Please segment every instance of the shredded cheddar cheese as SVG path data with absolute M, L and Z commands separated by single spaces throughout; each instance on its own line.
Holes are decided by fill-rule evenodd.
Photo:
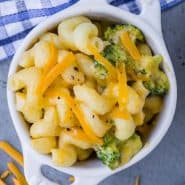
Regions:
M 140 181 L 139 183 L 140 179 L 138 175 L 135 180 L 135 185 L 140 185 Z
M 108 84 L 108 87 L 107 94 L 113 97 L 114 97 L 114 92 L 115 84 L 111 82 Z
M 15 178 L 12 179 L 12 180 L 14 184 L 15 185 L 23 185 Z
M 121 39 L 122 44 L 124 47 L 126 49 L 133 59 L 137 61 L 140 60 L 141 56 L 141 53 L 140 55 L 139 51 L 136 46 L 132 41 L 129 36 L 128 32 L 123 32 L 120 37 Z
M 3 179 L 7 178 L 7 176 L 11 173 L 9 172 L 11 171 L 7 170 L 5 171 L 1 174 L 0 178 Z
M 80 140 L 87 141 L 91 143 L 92 143 L 92 140 L 84 133 L 86 132 L 84 132 L 80 129 L 76 128 L 72 128 L 68 131 L 63 131 L 75 138 Z
M 23 163 L 23 156 L 19 153 L 21 152 L 19 152 L 8 143 L 3 141 L 0 141 L 0 149 L 2 149 L 4 151 L 16 161 L 21 165 L 23 166 L 24 161 Z
M 23 174 L 22 176 L 22 174 L 18 168 L 17 168 L 13 162 L 10 162 L 7 164 L 8 168 L 11 172 L 16 178 L 19 182 L 20 180 L 21 185 L 28 185 L 28 183 L 27 183 L 25 178 Z
M 110 116 L 113 118 L 127 119 L 128 119 L 132 116 L 130 114 L 127 110 L 123 110 L 115 109 L 111 114 Z
M 42 79 L 40 84 L 38 88 L 37 87 L 37 92 L 40 92 L 41 96 L 45 91 L 56 78 L 68 67 L 75 61 L 75 58 L 73 54 L 74 53 L 70 53 L 63 59 L 64 60 L 54 66 L 47 74 L 44 79 Z
M 109 78 L 111 79 L 115 79 L 116 71 L 116 70 L 110 62 L 100 54 L 98 50 L 94 47 L 90 45 L 89 44 L 88 48 L 90 52 L 94 55 L 95 60 L 101 64 L 108 70 L 109 74 Z
M 49 42 L 48 42 L 50 50 L 50 57 L 49 57 L 47 62 L 45 66 L 44 65 L 43 74 L 47 74 L 52 67 L 56 64 L 57 60 L 57 50 L 53 43 Z
M 45 77 L 51 68 L 56 64 L 57 60 L 57 50 L 55 46 L 51 42 L 47 42 L 47 44 L 50 46 L 48 46 L 50 49 L 49 48 L 50 52 L 50 56 L 47 61 L 45 67 L 44 65 L 43 70 L 42 79 L 40 81 L 38 86 L 40 87 L 40 85 L 41 87 Z M 37 91 L 39 91 L 38 87 L 36 90 Z
M 127 78 L 125 68 L 125 66 L 119 68 L 121 69 L 117 71 L 118 75 L 118 79 L 119 91 L 119 95 L 118 100 L 120 107 L 125 107 L 126 103 L 127 105 L 128 99 L 128 93 Z
M 129 112 L 127 111 L 126 106 L 128 102 L 128 93 L 127 78 L 125 68 L 125 66 L 120 67 L 120 70 L 117 71 L 118 77 L 119 96 L 118 97 L 119 109 L 113 112 L 112 114 L 113 118 L 114 116 L 117 117 L 125 119 L 129 119 L 131 116 Z
M 0 185 L 6 185 L 6 183 L 2 180 L 0 178 Z

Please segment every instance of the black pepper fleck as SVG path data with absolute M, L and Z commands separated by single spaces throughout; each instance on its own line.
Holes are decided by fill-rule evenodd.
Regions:
M 74 76 L 72 74 L 71 79 L 74 80 Z
M 75 66 L 74 69 L 75 71 L 79 71 L 78 67 Z
M 115 105 L 116 107 L 119 106 L 118 101 Z
M 95 117 L 95 115 L 92 115 L 93 120 Z

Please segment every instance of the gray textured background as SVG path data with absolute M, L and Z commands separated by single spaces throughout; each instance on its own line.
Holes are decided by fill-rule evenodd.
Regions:
M 178 101 L 176 113 L 174 121 L 167 134 L 161 143 L 150 155 L 140 162 L 132 167 L 126 170 L 115 175 L 110 177 L 99 185 L 133 185 L 134 183 L 135 176 L 141 176 L 141 185 L 185 185 L 185 125 L 184 121 L 185 117 L 185 51 L 185 3 L 181 4 L 167 11 L 162 13 L 162 21 L 164 37 L 172 59 L 177 77 L 178 87 Z M 9 64 L 9 60 L 4 62 L 0 63 L 0 140 L 7 140 L 12 144 L 20 149 L 19 141 L 12 124 L 9 114 L 7 106 L 6 93 L 6 87 L 7 75 Z M 45 169 L 44 172 L 56 180 L 62 182 L 61 184 L 65 185 L 66 179 L 64 176 L 59 173 L 52 170 Z M 12 160 L 1 151 L 0 152 L 0 173 L 6 169 L 6 162 Z M 7 184 L 11 185 L 11 178 L 7 179 Z

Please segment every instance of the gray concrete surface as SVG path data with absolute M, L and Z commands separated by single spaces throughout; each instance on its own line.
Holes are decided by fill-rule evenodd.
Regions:
M 99 185 L 133 185 L 134 183 L 135 176 L 141 176 L 141 185 L 185 185 L 185 138 L 184 140 L 185 132 L 185 121 L 184 123 L 185 115 L 185 46 L 185 2 L 167 11 L 162 13 L 162 20 L 164 36 L 173 62 L 177 77 L 178 85 L 178 101 L 176 113 L 173 123 L 164 139 L 160 144 L 150 155 L 140 162 L 132 167 L 126 170 L 115 175 L 110 177 Z M 18 138 L 13 127 L 8 111 L 6 97 L 6 87 L 7 75 L 9 64 L 9 60 L 4 62 L 0 63 L 0 140 L 6 140 L 8 141 L 19 149 L 21 149 Z M 66 175 L 65 177 L 58 172 L 45 168 L 47 169 L 42 170 L 47 174 L 53 179 L 62 182 L 61 184 L 65 185 L 66 179 Z M 0 152 L 0 173 L 6 169 L 6 162 L 12 160 L 1 151 Z M 12 185 L 10 177 L 7 181 L 7 185 Z

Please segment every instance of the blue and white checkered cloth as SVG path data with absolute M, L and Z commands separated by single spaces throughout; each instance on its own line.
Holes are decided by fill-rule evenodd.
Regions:
M 24 38 L 30 31 L 36 25 L 43 21 L 48 17 L 64 9 L 77 2 L 79 0 L 0 0 L 0 61 L 11 59 L 15 52 L 18 47 Z M 137 5 L 137 0 L 107 0 L 113 5 L 125 9 L 134 13 L 139 13 L 139 8 Z M 169 8 L 185 0 L 161 0 L 161 9 L 164 10 Z

